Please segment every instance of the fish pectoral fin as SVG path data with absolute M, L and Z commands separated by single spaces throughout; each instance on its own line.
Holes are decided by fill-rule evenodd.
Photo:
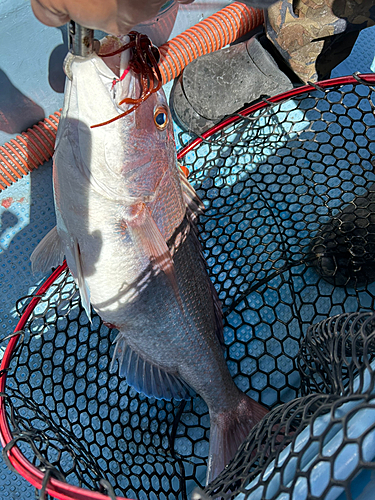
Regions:
M 42 272 L 44 273 L 50 271 L 52 267 L 56 267 L 63 262 L 64 252 L 60 237 L 55 226 L 39 243 L 32 253 L 30 258 L 33 272 Z
M 168 372 L 147 360 L 129 346 L 121 332 L 120 332 L 115 341 L 116 345 L 111 364 L 110 371 L 114 373 L 116 361 L 118 361 L 119 371 L 120 376 L 125 377 L 128 384 L 138 392 L 142 393 L 149 397 L 168 400 L 174 399 L 179 400 L 186 400 L 191 397 L 190 388 L 178 375 Z
M 184 199 L 186 206 L 195 214 L 202 214 L 205 209 L 204 205 L 202 201 L 197 194 L 195 190 L 188 180 L 185 174 L 179 165 L 179 169 L 180 181 L 181 185 Z
M 79 289 L 82 305 L 87 315 L 90 322 L 91 323 L 90 291 L 85 279 L 83 270 L 82 259 L 81 253 L 78 241 L 76 239 L 73 244 L 73 248 L 72 255 L 74 259 L 75 263 L 75 271 L 74 275 L 73 275 L 77 282 Z
M 149 259 L 154 266 L 164 272 L 168 279 L 174 291 L 177 300 L 182 311 L 183 308 L 178 286 L 176 274 L 172 256 L 165 240 L 153 218 L 151 213 L 147 206 L 143 203 L 139 203 L 128 208 L 131 209 L 129 215 L 124 221 L 127 229 L 134 243 Z

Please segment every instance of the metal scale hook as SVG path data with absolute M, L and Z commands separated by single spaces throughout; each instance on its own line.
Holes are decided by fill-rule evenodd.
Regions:
M 94 51 L 93 47 L 94 43 L 94 30 L 84 27 L 74 21 L 70 21 L 69 26 L 69 44 L 70 52 L 74 55 L 83 57 L 87 57 Z
M 85 27 L 73 21 L 70 21 L 69 26 L 69 51 L 64 62 L 64 72 L 69 79 L 72 79 L 70 68 L 71 63 L 74 57 L 89 57 L 94 52 L 98 52 L 100 45 L 99 41 L 94 38 L 94 30 Z

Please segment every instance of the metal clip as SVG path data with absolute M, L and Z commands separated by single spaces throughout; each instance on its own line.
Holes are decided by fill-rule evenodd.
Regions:
M 94 30 L 84 27 L 73 21 L 70 21 L 69 28 L 69 32 L 70 50 L 73 55 L 82 57 L 86 57 L 92 54 L 93 52 Z
M 99 52 L 100 44 L 98 40 L 94 39 L 94 30 L 84 27 L 73 21 L 70 21 L 69 26 L 69 51 L 64 61 L 63 66 L 64 71 L 67 77 L 72 80 L 71 64 L 76 56 L 81 57 L 88 57 L 94 52 Z

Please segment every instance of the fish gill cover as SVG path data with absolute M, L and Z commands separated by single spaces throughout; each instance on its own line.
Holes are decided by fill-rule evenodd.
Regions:
M 374 90 L 370 85 L 354 84 L 303 95 L 238 120 L 199 145 L 185 156 L 182 163 L 190 169 L 190 180 L 207 208 L 197 227 L 210 274 L 223 306 L 227 364 L 237 385 L 272 411 L 255 427 L 227 469 L 201 494 L 202 498 L 233 498 L 239 491 L 244 499 L 255 492 L 258 498 L 274 499 L 283 491 L 288 499 L 302 487 L 308 500 L 344 490 L 350 500 L 357 475 L 375 467 L 366 444 L 371 443 L 374 424 L 363 419 L 372 409 L 375 308 L 374 241 L 375 236 L 373 186 L 375 181 L 373 162 L 375 146 Z M 138 499 L 186 498 L 195 486 L 204 482 L 208 445 L 209 416 L 204 402 L 197 396 L 185 405 L 148 398 L 133 391 L 117 373 L 109 373 L 116 331 L 108 329 L 95 314 L 91 325 L 79 301 L 73 280 L 66 270 L 42 299 L 26 324 L 8 373 L 5 402 L 14 441 L 32 463 L 52 476 L 81 487 Z M 344 450 L 357 457 L 349 469 L 339 469 Z M 324 480 L 314 481 L 315 465 L 328 469 Z M 337 444 L 327 452 L 326 445 L 337 434 Z M 187 134 L 180 134 L 180 143 L 186 143 Z M 353 429 L 353 421 L 363 424 Z

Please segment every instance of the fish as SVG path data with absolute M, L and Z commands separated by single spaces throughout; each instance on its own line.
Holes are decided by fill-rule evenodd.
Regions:
M 164 91 L 158 86 L 143 100 L 139 100 L 139 95 L 145 95 L 144 82 L 149 80 L 131 68 L 133 48 L 116 53 L 116 48 L 130 42 L 126 39 L 111 36 L 102 41 L 100 53 L 115 54 L 105 58 L 95 53 L 85 58 L 71 55 L 63 108 L 58 130 L 53 161 L 53 189 L 57 224 L 38 245 L 31 257 L 33 271 L 46 271 L 66 258 L 67 264 L 79 288 L 82 304 L 90 319 L 92 307 L 105 323 L 116 328 L 118 333 L 110 370 L 118 373 L 137 391 L 153 398 L 182 401 L 190 399 L 194 393 L 199 394 L 208 406 L 210 421 L 209 453 L 206 479 L 207 485 L 224 469 L 252 428 L 268 412 L 261 404 L 251 399 L 235 385 L 224 358 L 223 317 L 217 293 L 210 279 L 197 234 L 196 221 L 204 206 L 178 165 L 171 117 Z

